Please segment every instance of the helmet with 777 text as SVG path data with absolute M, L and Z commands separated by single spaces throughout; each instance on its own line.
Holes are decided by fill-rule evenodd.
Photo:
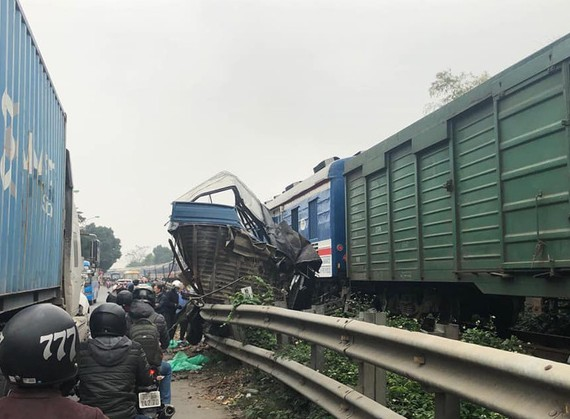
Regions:
M 0 335 L 0 368 L 10 383 L 25 387 L 35 387 L 61 383 L 71 379 L 77 374 L 76 356 L 78 351 L 79 339 L 76 326 L 70 315 L 62 309 L 51 304 L 38 304 L 24 309 L 9 320 Z

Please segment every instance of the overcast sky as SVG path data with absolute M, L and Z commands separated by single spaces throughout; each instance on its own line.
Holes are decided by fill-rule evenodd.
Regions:
M 429 99 L 428 89 L 437 72 L 449 68 L 454 72 L 497 73 L 569 32 L 570 0 L 555 0 L 179 0 L 20 0 L 67 115 L 67 145 L 71 152 L 78 209 L 87 217 L 100 216 L 92 222 L 112 228 L 121 241 L 124 254 L 139 246 L 167 245 L 166 225 L 172 200 L 223 169 L 235 173 L 263 202 L 282 191 L 286 185 L 309 176 L 317 162 L 332 156 L 347 157 L 370 147 L 420 118 Z

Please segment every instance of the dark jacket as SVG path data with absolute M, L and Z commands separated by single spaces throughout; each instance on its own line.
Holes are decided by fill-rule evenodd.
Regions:
M 16 388 L 6 397 L 0 398 L 0 419 L 30 419 L 34 418 L 51 419 L 109 419 L 99 409 L 81 404 L 62 396 L 59 390 L 53 389 L 24 389 Z
M 157 295 L 156 306 L 155 311 L 158 313 L 163 315 L 168 323 L 168 319 L 173 320 L 176 310 L 178 306 L 178 295 L 174 289 L 171 289 L 166 292 L 162 292 Z
M 141 300 L 133 300 L 127 318 L 127 333 L 128 335 L 134 319 L 143 318 L 147 318 L 156 325 L 160 336 L 160 345 L 163 350 L 167 349 L 170 342 L 170 339 L 166 322 L 164 318 L 161 314 L 156 313 L 151 305 Z
M 142 348 L 137 342 L 132 342 L 128 337 L 100 337 L 83 342 L 80 347 L 79 366 L 79 394 L 81 403 L 98 407 L 111 419 L 123 419 L 132 418 L 137 414 L 136 409 L 138 400 L 136 391 L 137 387 L 152 386 L 153 380 L 149 372 L 150 368 L 148 364 Z

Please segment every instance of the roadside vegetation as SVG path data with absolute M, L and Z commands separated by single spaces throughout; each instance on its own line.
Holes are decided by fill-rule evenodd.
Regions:
M 240 412 L 240 416 L 250 419 L 281 418 L 293 418 L 323 419 L 333 417 L 317 405 L 309 401 L 300 394 L 272 377 L 256 369 L 244 365 L 239 368 L 242 391 L 228 403 Z M 419 383 L 393 373 L 387 373 L 387 407 L 410 419 L 429 419 L 434 417 L 434 394 L 425 391 Z M 307 342 L 295 340 L 289 345 L 278 347 L 275 335 L 267 331 L 245 326 L 242 330 L 242 337 L 246 343 L 274 351 L 277 356 L 296 361 L 304 365 L 309 365 L 311 350 Z M 477 322 L 474 327 L 463 329 L 461 335 L 461 340 L 467 342 L 514 352 L 524 352 L 524 344 L 514 336 L 504 340 L 498 336 L 491 320 L 486 323 Z M 325 368 L 321 373 L 339 382 L 355 388 L 358 383 L 358 364 L 341 354 L 325 349 Z M 341 317 L 356 317 L 359 313 L 370 309 L 371 300 L 366 297 L 355 295 L 344 308 L 332 314 Z M 505 416 L 466 402 L 461 403 L 461 418 L 501 419 Z M 259 295 L 235 294 L 234 307 L 244 304 L 267 304 L 272 297 L 270 289 L 261 287 L 263 292 Z M 415 319 L 402 316 L 388 315 L 388 326 L 413 331 L 420 331 L 420 323 Z M 218 362 L 232 362 L 227 360 Z

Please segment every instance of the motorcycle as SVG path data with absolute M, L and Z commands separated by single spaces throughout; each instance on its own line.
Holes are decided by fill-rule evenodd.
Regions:
M 138 408 L 139 414 L 149 417 L 151 419 L 169 419 L 173 417 L 175 413 L 175 409 L 173 405 L 169 404 L 162 404 L 159 390 L 158 392 L 159 382 L 162 378 L 154 368 L 150 372 L 153 378 L 153 384 L 148 387 L 143 387 L 138 389 Z

